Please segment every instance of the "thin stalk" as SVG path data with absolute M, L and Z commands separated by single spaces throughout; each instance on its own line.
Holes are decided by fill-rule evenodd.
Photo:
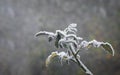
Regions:
M 91 71 L 84 65 L 80 59 L 78 59 L 76 54 L 75 53 L 75 48 L 74 48 L 72 43 L 70 43 L 70 49 L 77 63 L 86 73 L 86 74 L 91 75 L 93 75 Z

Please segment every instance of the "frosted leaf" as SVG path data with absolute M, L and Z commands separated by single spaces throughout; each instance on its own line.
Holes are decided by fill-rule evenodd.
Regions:
M 99 42 L 95 40 L 93 40 L 89 42 L 89 45 L 93 45 L 95 47 L 100 47 L 103 42 Z
M 64 31 L 64 33 L 67 33 L 69 28 L 65 28 Z
M 76 23 L 72 23 L 67 27 L 73 27 L 73 28 L 77 27 L 77 24 Z
M 58 34 L 64 37 L 65 35 L 66 37 L 66 33 L 65 32 L 60 30 L 56 30 L 56 35 L 58 35 Z
M 62 39 L 59 41 L 59 45 L 60 43 L 62 46 L 63 42 L 65 44 L 69 44 L 70 43 L 74 44 L 75 47 L 78 47 L 78 45 L 76 41 L 72 39 L 68 40 L 64 39 Z
M 67 58 L 68 57 L 67 53 L 63 52 L 61 52 L 57 54 L 62 58 Z
M 75 28 L 68 28 L 71 30 L 75 32 L 77 32 L 77 29 Z
M 70 56 L 66 53 L 62 51 L 63 52 L 58 53 L 58 55 L 60 58 L 61 63 L 62 65 L 62 61 L 69 61 L 72 57 Z M 70 62 L 68 62 L 68 63 L 69 63 Z
M 41 31 L 35 34 L 36 38 L 38 36 L 44 35 L 48 35 L 55 36 L 55 34 L 51 32 L 43 31 Z
M 112 54 L 114 56 L 115 53 L 113 48 L 110 43 L 106 42 L 107 43 L 102 43 L 101 45 L 104 49 L 105 50 Z
M 46 67 L 48 67 L 48 66 L 51 62 L 51 61 L 54 57 L 58 56 L 58 52 L 52 52 L 51 55 L 50 54 L 46 60 Z
M 80 37 L 78 37 L 74 34 L 68 34 L 68 36 L 67 34 L 65 38 L 67 38 L 65 39 L 72 38 L 78 42 L 79 41 L 84 39 Z
M 77 29 L 75 28 L 71 28 L 69 27 L 66 31 L 68 34 L 69 32 L 76 33 L 77 31 Z
M 93 40 L 89 42 L 86 41 L 82 41 L 80 45 L 78 45 L 82 48 L 89 48 L 89 46 L 97 47 L 101 47 L 106 51 L 107 51 L 113 55 L 114 57 L 114 53 L 115 53 L 113 48 L 110 43 L 106 42 L 107 43 L 101 42 L 99 42 L 95 40 Z
M 89 43 L 90 42 L 84 41 L 82 41 L 79 46 L 81 48 L 83 48 L 88 47 Z
M 110 43 L 106 42 L 107 43 L 102 42 L 99 42 L 95 40 L 92 41 L 91 42 L 90 40 L 89 45 L 93 45 L 95 47 L 101 47 L 106 51 L 107 51 L 113 55 L 114 57 L 114 53 L 115 53 L 113 48 Z
M 60 39 L 58 43 L 58 45 L 59 45 L 63 48 L 65 48 L 63 44 L 65 44 L 66 39 L 64 38 L 62 39 Z
M 65 28 L 64 32 L 67 34 L 71 34 L 72 32 L 72 34 L 76 34 L 77 31 L 76 26 L 77 28 L 77 24 L 73 23 L 71 24 L 66 28 Z
M 51 62 L 52 59 L 58 56 L 60 59 L 61 65 L 63 61 L 68 61 L 73 58 L 71 57 L 73 56 L 70 56 L 66 53 L 62 51 L 62 52 L 57 53 L 59 52 L 52 52 L 51 55 L 50 54 L 46 60 L 46 67 L 48 67 Z
M 70 30 L 66 31 L 67 34 L 76 34 L 76 32 L 72 30 L 68 29 Z

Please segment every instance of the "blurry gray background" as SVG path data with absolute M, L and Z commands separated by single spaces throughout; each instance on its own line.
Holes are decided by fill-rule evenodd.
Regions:
M 44 30 L 48 31 L 55 32 L 56 29 L 63 29 L 69 25 L 71 23 L 77 23 L 78 25 L 77 30 L 78 28 L 78 36 L 80 36 L 89 41 L 94 39 L 94 38 L 99 41 L 105 41 L 110 42 L 113 46 L 116 52 L 114 57 L 105 52 L 101 49 L 92 48 L 88 51 L 84 51 L 84 50 L 80 53 L 81 55 L 81 59 L 86 65 L 94 74 L 95 75 L 120 75 L 120 21 L 120 0 L 0 0 L 0 75 L 86 75 L 76 64 L 72 62 L 68 65 L 65 64 L 61 66 L 59 62 L 55 62 L 51 63 L 51 67 L 47 68 L 45 66 L 45 60 L 49 54 L 53 51 L 58 50 L 54 47 L 54 43 L 48 43 L 47 38 L 43 37 L 37 38 L 34 37 L 34 34 L 39 31 Z

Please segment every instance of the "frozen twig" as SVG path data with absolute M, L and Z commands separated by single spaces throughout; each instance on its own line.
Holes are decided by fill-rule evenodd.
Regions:
M 99 42 L 95 40 L 89 41 L 89 42 L 85 40 L 82 39 L 84 38 L 79 37 L 76 35 L 77 31 L 76 26 L 77 28 L 77 24 L 73 23 L 71 24 L 66 28 L 63 30 L 56 30 L 56 31 L 54 34 L 53 32 L 41 31 L 35 34 L 36 37 L 43 35 L 47 35 L 48 37 L 49 42 L 53 40 L 55 40 L 55 46 L 58 48 L 63 48 L 67 49 L 67 53 L 66 51 L 60 52 L 52 52 L 48 57 L 46 60 L 46 66 L 48 66 L 52 59 L 56 57 L 57 55 L 60 59 L 62 65 L 63 60 L 64 61 L 68 61 L 70 60 L 74 62 L 80 66 L 85 72 L 85 73 L 89 75 L 93 75 L 93 74 L 83 63 L 80 59 L 80 55 L 79 54 L 80 50 L 85 48 L 86 49 L 90 48 L 91 46 L 99 48 L 97 47 L 101 47 L 106 51 L 110 53 L 114 56 L 115 53 L 113 48 L 111 44 L 107 42 Z

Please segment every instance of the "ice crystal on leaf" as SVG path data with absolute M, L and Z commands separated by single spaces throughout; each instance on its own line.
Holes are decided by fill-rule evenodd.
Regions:
M 50 54 L 46 60 L 46 66 L 48 66 L 52 59 L 57 56 L 60 58 L 61 63 L 61 65 L 63 61 L 68 61 L 69 63 L 69 59 L 70 60 L 78 64 L 86 73 L 86 74 L 90 75 L 94 75 L 93 74 L 83 63 L 80 59 L 80 54 L 79 56 L 80 49 L 88 49 L 93 46 L 94 47 L 98 48 L 99 47 L 103 48 L 104 50 L 108 52 L 114 56 L 114 52 L 115 53 L 113 48 L 111 44 L 107 42 L 100 42 L 95 40 L 89 41 L 89 42 L 85 40 L 81 37 L 79 37 L 76 35 L 77 31 L 76 26 L 77 28 L 77 24 L 73 23 L 71 24 L 66 28 L 63 30 L 56 30 L 56 31 L 54 34 L 53 32 L 41 31 L 35 34 L 36 37 L 43 35 L 46 35 L 48 37 L 48 41 L 50 42 L 54 40 L 55 40 L 55 44 L 56 48 L 61 48 L 67 50 L 65 51 L 59 52 L 55 51 L 57 52 L 52 52 L 51 55 Z

